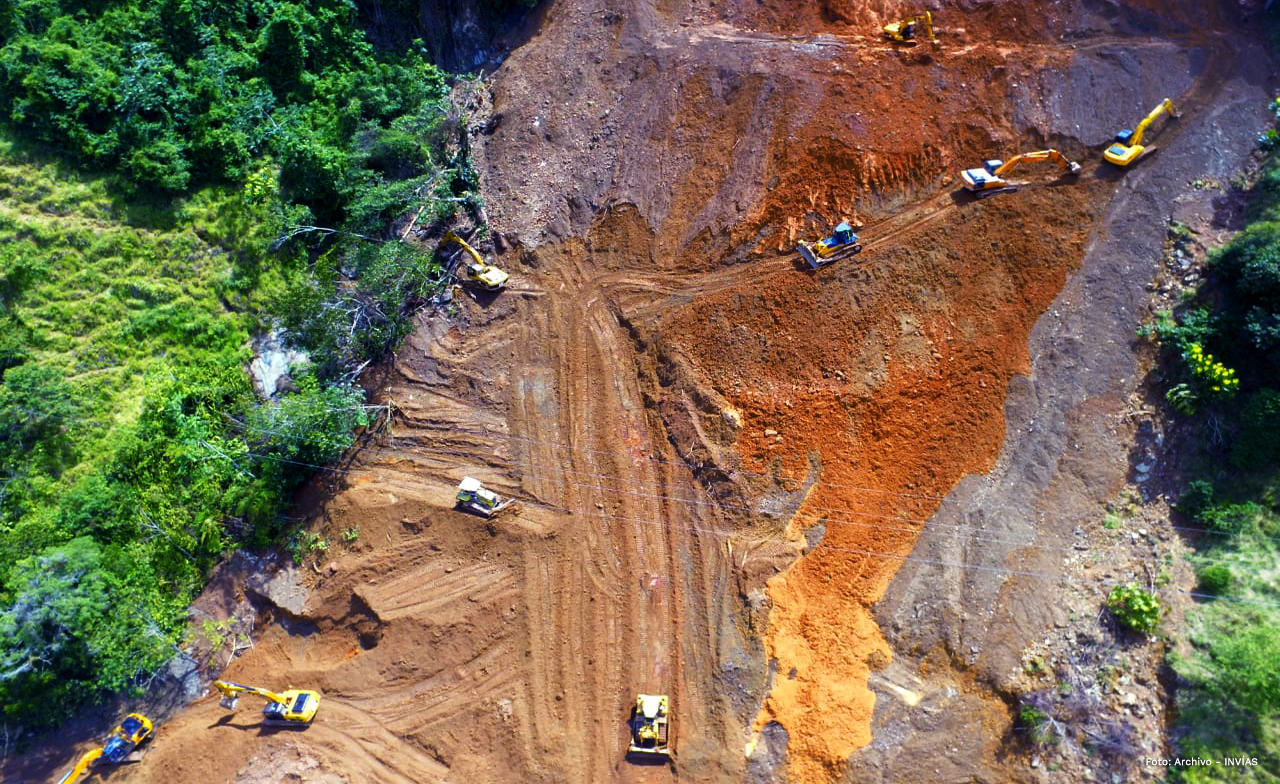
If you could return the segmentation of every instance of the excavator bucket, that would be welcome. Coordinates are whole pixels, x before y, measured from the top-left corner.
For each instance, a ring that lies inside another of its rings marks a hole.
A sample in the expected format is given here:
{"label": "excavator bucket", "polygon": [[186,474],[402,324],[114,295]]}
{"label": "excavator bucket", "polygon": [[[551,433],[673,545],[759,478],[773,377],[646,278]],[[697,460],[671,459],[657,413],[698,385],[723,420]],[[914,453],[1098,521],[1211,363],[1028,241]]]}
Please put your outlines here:
{"label": "excavator bucket", "polygon": [[239,695],[235,695],[233,696],[224,696],[219,702],[220,706],[228,710],[235,710],[238,704],[239,699]]}

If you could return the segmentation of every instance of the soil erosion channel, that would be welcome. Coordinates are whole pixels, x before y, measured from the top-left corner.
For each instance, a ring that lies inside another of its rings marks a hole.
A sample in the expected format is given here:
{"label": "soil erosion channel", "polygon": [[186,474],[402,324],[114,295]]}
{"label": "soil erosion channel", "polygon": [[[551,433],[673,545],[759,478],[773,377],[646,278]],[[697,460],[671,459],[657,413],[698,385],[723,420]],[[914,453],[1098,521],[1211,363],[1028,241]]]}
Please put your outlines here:
{"label": "soil erosion channel", "polygon": [[[316,688],[326,695],[316,725],[301,734],[265,732],[246,708],[229,720],[209,697],[162,726],[146,763],[113,772],[112,782],[173,781],[492,782],[833,781],[871,736],[874,701],[867,679],[894,656],[870,614],[942,499],[964,475],[991,469],[1004,437],[1003,405],[1012,377],[1029,372],[1028,335],[1083,258],[1125,179],[1097,162],[1100,145],[1166,94],[1192,111],[1205,105],[1228,68],[1201,3],[1169,3],[1160,14],[1120,4],[1005,2],[939,18],[944,47],[898,51],[876,35],[897,4],[831,1],[798,11],[792,2],[668,3],[551,2],[492,80],[492,106],[479,107],[475,145],[490,217],[514,280],[508,292],[423,319],[378,383],[399,412],[391,435],[315,486],[314,526],[335,541],[356,526],[359,540],[312,570],[277,576],[306,589],[295,604],[266,607],[276,619],[224,675],[241,682]],[[1033,163],[1017,173],[1022,190],[979,201],[955,192],[958,170],[1049,145],[1086,164],[1075,180]],[[637,692],[671,695],[676,766],[628,765],[626,716]],[[842,218],[861,223],[865,252],[812,274],[788,252],[797,238],[815,239]],[[453,509],[453,486],[466,474],[523,503],[488,523]],[[999,738],[1009,716],[992,698],[971,732]],[[761,760],[780,727],[786,737],[785,758]],[[1160,143],[1182,138],[1170,124]]]}

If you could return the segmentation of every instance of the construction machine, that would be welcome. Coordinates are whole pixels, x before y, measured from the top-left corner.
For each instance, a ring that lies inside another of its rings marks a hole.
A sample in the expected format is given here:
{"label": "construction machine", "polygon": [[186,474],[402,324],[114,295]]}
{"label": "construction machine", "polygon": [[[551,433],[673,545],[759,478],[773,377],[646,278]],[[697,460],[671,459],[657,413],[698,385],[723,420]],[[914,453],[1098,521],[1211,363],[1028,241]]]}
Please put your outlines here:
{"label": "construction machine", "polygon": [[241,693],[257,695],[268,702],[263,709],[264,724],[297,728],[309,727],[316,715],[321,696],[317,691],[291,689],[278,693],[261,688],[248,686],[220,680],[213,685],[224,695],[218,704],[229,710],[235,710]]}
{"label": "construction machine", "polygon": [[638,694],[631,718],[632,741],[628,749],[628,755],[635,755],[641,758],[666,758],[670,756],[669,741],[669,720],[668,713],[669,703],[667,695],[656,695]]}
{"label": "construction machine", "polygon": [[835,229],[832,235],[815,243],[800,242],[795,249],[814,270],[838,260],[859,253],[863,248],[858,242],[858,237],[848,222],[841,222]]}
{"label": "construction machine", "polygon": [[509,274],[495,266],[488,264],[475,249],[451,230],[446,232],[440,243],[441,247],[450,242],[455,242],[470,256],[471,260],[463,264],[459,272],[463,282],[472,284],[489,291],[496,291],[503,288],[509,278]]}
{"label": "construction machine", "polygon": [[1115,136],[1114,143],[1104,151],[1104,159],[1109,162],[1118,166],[1127,166],[1143,155],[1154,151],[1155,147],[1143,147],[1142,140],[1147,127],[1161,114],[1166,112],[1173,118],[1178,117],[1169,98],[1165,98],[1142,120],[1134,130],[1124,129]]}
{"label": "construction machine", "polygon": [[991,160],[985,161],[982,168],[976,168],[963,171],[961,175],[966,189],[981,198],[997,193],[1017,190],[1017,186],[1004,179],[1004,175],[1010,172],[1022,162],[1045,160],[1056,164],[1067,174],[1074,176],[1080,174],[1081,168],[1079,163],[1068,161],[1058,150],[1050,149],[1017,155],[1006,162],[999,160]]}
{"label": "construction machine", "polygon": [[150,738],[154,732],[154,725],[147,717],[138,713],[130,713],[112,732],[102,747],[91,750],[83,755],[72,770],[59,779],[58,784],[74,784],[96,763],[100,761],[112,764],[119,764],[127,759],[137,747]]}
{"label": "construction machine", "polygon": [[484,487],[480,481],[469,476],[462,479],[457,488],[456,499],[457,505],[486,517],[490,517],[513,503],[513,499],[505,499]]}
{"label": "construction machine", "polygon": [[915,45],[921,38],[935,44],[939,41],[935,35],[930,12],[926,11],[898,21],[893,22],[884,26],[883,30],[885,37],[892,41],[911,45]]}

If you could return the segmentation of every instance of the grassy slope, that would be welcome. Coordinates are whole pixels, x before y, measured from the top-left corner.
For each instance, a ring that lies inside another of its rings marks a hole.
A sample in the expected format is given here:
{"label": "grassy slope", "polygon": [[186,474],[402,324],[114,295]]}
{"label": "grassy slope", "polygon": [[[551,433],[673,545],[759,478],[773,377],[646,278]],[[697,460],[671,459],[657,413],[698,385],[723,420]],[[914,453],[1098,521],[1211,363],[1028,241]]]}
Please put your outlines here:
{"label": "grassy slope", "polygon": [[[84,463],[92,463],[103,441],[117,428],[135,421],[147,387],[157,377],[167,377],[175,365],[190,366],[248,362],[252,316],[228,311],[219,296],[233,269],[231,251],[199,238],[191,225],[177,220],[175,228],[161,229],[131,226],[104,179],[70,173],[60,166],[20,160],[9,144],[0,144],[0,234],[9,238],[0,248],[5,270],[19,264],[36,269],[32,282],[11,305],[10,311],[29,331],[32,362],[59,370],[74,390],[82,412],[71,437]],[[64,482],[84,471],[82,465],[64,474]],[[214,194],[204,194],[205,200],[220,198]]]}

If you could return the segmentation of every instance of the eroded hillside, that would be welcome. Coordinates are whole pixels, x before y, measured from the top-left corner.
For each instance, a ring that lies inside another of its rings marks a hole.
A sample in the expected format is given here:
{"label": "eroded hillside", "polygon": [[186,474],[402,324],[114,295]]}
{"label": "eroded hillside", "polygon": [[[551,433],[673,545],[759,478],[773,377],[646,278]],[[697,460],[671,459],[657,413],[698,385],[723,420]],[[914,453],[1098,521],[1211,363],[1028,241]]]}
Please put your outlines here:
{"label": "eroded hillside", "polygon": [[[207,697],[163,725],[144,763],[114,771],[111,781],[650,782],[1017,780],[1026,767],[999,749],[1013,716],[998,694],[1001,676],[1050,621],[1053,591],[1037,580],[1010,579],[1021,558],[1060,568],[1036,542],[1061,534],[1051,494],[1104,495],[1125,477],[1116,441],[1094,440],[1095,455],[1068,461],[1074,424],[1107,414],[1135,383],[1130,341],[1176,193],[1194,176],[1229,176],[1247,156],[1265,104],[1266,58],[1247,17],[1259,3],[963,2],[935,10],[941,47],[896,48],[877,33],[905,7],[881,2],[627,2],[556,0],[545,5],[474,105],[474,144],[499,261],[514,277],[498,297],[460,298],[423,318],[395,358],[368,380],[398,412],[389,435],[319,481],[303,505],[332,540],[358,526],[359,540],[306,568],[276,575],[289,590],[230,591],[221,612],[256,610],[265,623],[225,676],[238,681],[319,688],[326,696],[317,724],[300,735],[262,730],[252,710],[229,718]],[[675,766],[627,764],[627,713],[638,691],[671,695]],[[978,201],[960,191],[958,170],[1051,145],[1085,166],[1074,179],[1043,163],[1019,169],[1020,191]],[[1160,132],[1161,155],[1126,173],[1101,165],[1099,148],[1167,94],[1183,113]],[[790,251],[797,239],[817,239],[841,219],[858,223],[864,252],[813,273]],[[523,503],[489,523],[453,509],[453,485],[471,474]]]}

